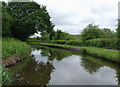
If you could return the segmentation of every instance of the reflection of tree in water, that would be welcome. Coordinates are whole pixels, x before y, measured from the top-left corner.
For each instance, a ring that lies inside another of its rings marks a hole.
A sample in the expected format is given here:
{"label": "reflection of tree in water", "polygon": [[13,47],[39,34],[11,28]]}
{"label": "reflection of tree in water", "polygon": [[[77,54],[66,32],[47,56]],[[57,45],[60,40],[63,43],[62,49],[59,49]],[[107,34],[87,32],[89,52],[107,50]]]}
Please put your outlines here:
{"label": "reflection of tree in water", "polygon": [[61,49],[63,50],[59,49],[47,48],[49,47],[45,48],[41,48],[41,55],[44,56],[48,56],[48,60],[53,61],[55,59],[58,61],[60,61],[65,58],[73,55],[70,51],[65,50]]}
{"label": "reflection of tree in water", "polygon": [[43,56],[47,56],[48,58],[48,60],[53,61],[55,59],[58,61],[60,61],[65,58],[73,55],[74,54],[70,52],[70,51],[62,49],[57,48],[53,48],[42,46],[41,46],[38,44],[31,44],[31,47],[37,49],[37,50],[41,50],[41,53],[39,53]]}
{"label": "reflection of tree in water", "polygon": [[53,65],[49,62],[46,63],[40,62],[39,63],[37,62],[33,59],[31,61],[18,72],[18,74],[16,74],[15,78],[17,79],[14,83],[14,84],[21,85],[44,85],[48,84],[50,79],[51,79],[51,76],[50,76],[54,69],[55,69]]}
{"label": "reflection of tree in water", "polygon": [[103,67],[101,65],[97,63],[92,61],[92,60],[89,59],[89,57],[86,57],[82,56],[81,61],[82,59],[81,66],[83,66],[85,70],[91,74],[93,74],[93,73],[98,71],[100,67]]}
{"label": "reflection of tree in water", "polygon": [[94,58],[91,56],[86,56],[85,58],[85,54],[83,57],[82,55],[81,61],[82,59],[81,66],[83,66],[85,70],[91,74],[93,74],[93,73],[98,71],[101,67],[107,66],[110,67],[110,68],[115,70],[116,72],[116,78],[118,78],[118,83],[120,86],[120,67],[119,69],[120,65],[114,63],[103,59],[98,58]]}
{"label": "reflection of tree in water", "polygon": [[119,71],[115,72],[117,73],[117,76],[116,76],[118,79],[118,85],[120,86],[120,68],[118,69]]}

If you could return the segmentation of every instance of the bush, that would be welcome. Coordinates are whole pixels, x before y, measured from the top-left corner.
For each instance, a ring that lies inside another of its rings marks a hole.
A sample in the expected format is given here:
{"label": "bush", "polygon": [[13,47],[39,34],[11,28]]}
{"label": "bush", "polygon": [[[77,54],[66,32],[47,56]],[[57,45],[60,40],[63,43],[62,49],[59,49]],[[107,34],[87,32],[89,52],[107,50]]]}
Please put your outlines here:
{"label": "bush", "polygon": [[118,39],[117,38],[107,39],[99,39],[101,38],[97,39],[87,40],[85,43],[86,46],[91,46],[104,48],[111,49],[118,49]]}
{"label": "bush", "polygon": [[10,85],[13,80],[7,69],[3,66],[2,67],[2,85]]}
{"label": "bush", "polygon": [[83,41],[79,40],[80,41],[69,40],[69,42],[68,40],[66,44],[69,45],[74,45],[79,46],[83,46]]}
{"label": "bush", "polygon": [[84,42],[81,40],[53,40],[43,41],[44,43],[48,43],[59,44],[63,44],[77,46],[86,46],[97,47],[109,49],[116,49],[120,48],[120,46],[118,44],[118,39],[116,38],[110,38],[112,39],[104,38],[97,38],[99,39],[94,39],[88,40]]}

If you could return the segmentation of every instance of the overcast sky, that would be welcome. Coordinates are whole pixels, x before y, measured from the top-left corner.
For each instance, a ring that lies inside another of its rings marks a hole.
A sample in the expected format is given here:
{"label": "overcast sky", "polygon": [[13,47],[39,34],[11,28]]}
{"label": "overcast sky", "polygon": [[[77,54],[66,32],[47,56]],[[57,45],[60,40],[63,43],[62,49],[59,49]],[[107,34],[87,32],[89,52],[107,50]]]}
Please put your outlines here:
{"label": "overcast sky", "polygon": [[[52,22],[55,24],[55,30],[60,29],[64,31],[65,32],[72,34],[79,34],[88,24],[93,23],[97,25],[99,25],[100,28],[109,28],[115,31],[117,23],[118,15],[118,3],[120,0],[33,0],[40,4],[48,6],[47,7],[47,9],[51,17]],[[4,0],[6,1],[8,0]]]}
{"label": "overcast sky", "polygon": [[118,1],[120,0],[34,0],[40,4],[48,6],[47,7],[47,9],[51,17],[52,22],[55,24],[55,30],[58,29],[60,29],[66,32],[73,34],[79,34],[83,29],[84,28],[90,23],[95,23],[93,24],[99,25],[100,28],[112,28],[110,29],[115,30],[117,24],[118,14]]}

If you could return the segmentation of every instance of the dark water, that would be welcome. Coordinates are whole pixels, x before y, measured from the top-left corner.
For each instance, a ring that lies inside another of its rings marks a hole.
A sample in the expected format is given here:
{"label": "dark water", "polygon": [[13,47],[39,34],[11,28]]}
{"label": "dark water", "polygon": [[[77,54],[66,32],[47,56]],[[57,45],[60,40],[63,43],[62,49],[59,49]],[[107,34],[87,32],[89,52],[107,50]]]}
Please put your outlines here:
{"label": "dark water", "polygon": [[87,55],[80,54],[76,53],[66,50],[54,48],[50,48],[41,46],[33,46],[32,44],[32,52],[31,54],[35,56],[24,60],[17,65],[13,67],[9,68],[10,72],[12,73],[15,80],[13,83],[13,85],[116,85],[120,84],[120,66],[118,65],[105,60],[101,60],[100,58],[97,58]]}

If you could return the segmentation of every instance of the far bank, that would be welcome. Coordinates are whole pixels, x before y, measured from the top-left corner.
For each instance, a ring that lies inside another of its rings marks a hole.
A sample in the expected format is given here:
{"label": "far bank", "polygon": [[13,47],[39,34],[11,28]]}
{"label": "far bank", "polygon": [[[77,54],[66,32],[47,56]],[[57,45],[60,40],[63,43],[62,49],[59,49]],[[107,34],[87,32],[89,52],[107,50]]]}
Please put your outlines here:
{"label": "far bank", "polygon": [[85,47],[79,46],[65,45],[58,44],[44,43],[36,42],[32,42],[30,43],[34,43],[46,46],[52,47],[65,49],[72,50],[79,52],[86,53],[90,55],[105,59],[116,63],[120,63],[120,57],[119,59],[120,53],[107,50],[101,49],[103,48],[91,47]]}

